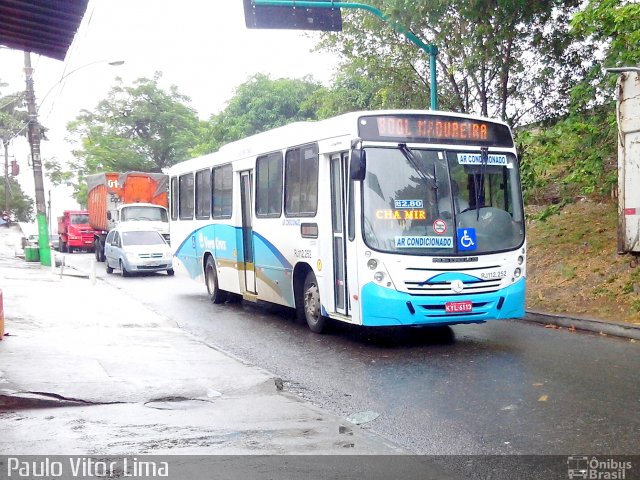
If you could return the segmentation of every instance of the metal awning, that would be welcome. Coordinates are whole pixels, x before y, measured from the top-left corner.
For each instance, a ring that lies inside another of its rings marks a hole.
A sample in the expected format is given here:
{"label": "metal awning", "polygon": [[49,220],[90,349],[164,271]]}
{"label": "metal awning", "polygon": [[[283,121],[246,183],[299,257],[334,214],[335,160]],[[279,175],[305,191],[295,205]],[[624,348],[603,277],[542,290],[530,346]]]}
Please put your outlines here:
{"label": "metal awning", "polygon": [[60,60],[64,59],[87,8],[88,0],[0,0],[0,44],[13,49],[27,51]]}

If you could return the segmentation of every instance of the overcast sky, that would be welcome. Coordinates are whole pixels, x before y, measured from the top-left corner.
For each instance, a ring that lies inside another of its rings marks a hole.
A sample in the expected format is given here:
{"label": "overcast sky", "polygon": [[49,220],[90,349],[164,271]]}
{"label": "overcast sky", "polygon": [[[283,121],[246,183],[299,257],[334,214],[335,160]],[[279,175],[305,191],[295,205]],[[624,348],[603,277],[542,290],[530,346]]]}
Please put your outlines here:
{"label": "overcast sky", "polygon": [[[48,140],[41,145],[43,159],[55,157],[62,160],[69,157],[70,146],[64,140],[67,122],[75,118],[81,109],[93,110],[99,101],[103,99],[118,75],[128,85],[140,77],[153,77],[155,71],[163,72],[161,86],[176,85],[180,93],[192,98],[191,105],[203,120],[222,110],[236,87],[258,72],[268,74],[273,78],[300,78],[308,74],[327,85],[338,62],[331,55],[311,52],[318,38],[316,33],[281,30],[248,30],[245,26],[242,0],[90,0],[85,16],[64,61],[59,61],[33,54],[34,82],[40,122],[48,128]],[[1,95],[25,89],[23,52],[0,48],[0,81],[10,85],[0,89]],[[27,164],[28,145],[25,140],[15,141],[11,149],[21,167],[20,181],[26,193],[34,198],[33,173]],[[52,191],[53,214],[57,216],[62,209],[75,207],[75,203],[65,199],[69,193]],[[116,67],[109,66],[108,61],[125,60],[124,65]],[[52,190],[45,177],[45,191]]]}

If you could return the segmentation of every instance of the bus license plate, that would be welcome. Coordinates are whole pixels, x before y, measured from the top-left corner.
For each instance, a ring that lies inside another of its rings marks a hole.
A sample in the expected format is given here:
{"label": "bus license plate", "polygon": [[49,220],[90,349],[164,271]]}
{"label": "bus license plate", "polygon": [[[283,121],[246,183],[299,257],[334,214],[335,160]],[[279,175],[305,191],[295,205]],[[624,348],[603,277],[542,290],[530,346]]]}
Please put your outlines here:
{"label": "bus license plate", "polygon": [[445,313],[465,313],[472,312],[472,301],[462,301],[458,302],[449,302],[445,303]]}

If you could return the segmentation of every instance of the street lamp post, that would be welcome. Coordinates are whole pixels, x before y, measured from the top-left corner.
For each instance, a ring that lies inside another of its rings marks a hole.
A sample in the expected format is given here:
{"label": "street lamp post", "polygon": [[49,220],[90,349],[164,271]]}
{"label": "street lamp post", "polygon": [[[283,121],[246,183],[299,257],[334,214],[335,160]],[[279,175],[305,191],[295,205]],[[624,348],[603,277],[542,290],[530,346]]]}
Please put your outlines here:
{"label": "street lamp post", "polygon": [[[42,162],[40,150],[40,142],[42,135],[42,130],[37,118],[38,110],[36,106],[30,52],[24,52],[24,65],[26,80],[26,91],[27,109],[29,118],[28,123],[28,137],[31,153],[35,187],[36,207],[36,216],[38,228],[38,236],[40,263],[47,266],[51,266],[51,255],[47,217],[47,211],[45,199],[42,169]],[[105,63],[101,61],[97,61],[81,66],[64,75],[60,79],[44,96],[42,102],[60,82],[73,73],[85,67],[98,63]],[[122,65],[125,61],[116,61],[114,62],[107,62],[111,65]]]}

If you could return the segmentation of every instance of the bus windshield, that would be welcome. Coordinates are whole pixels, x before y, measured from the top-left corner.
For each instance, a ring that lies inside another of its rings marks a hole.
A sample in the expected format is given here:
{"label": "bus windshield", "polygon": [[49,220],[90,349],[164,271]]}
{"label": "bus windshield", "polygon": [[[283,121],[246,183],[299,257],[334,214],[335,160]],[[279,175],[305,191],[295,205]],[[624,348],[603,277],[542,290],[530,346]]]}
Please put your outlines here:
{"label": "bus windshield", "polygon": [[470,255],[516,249],[524,243],[524,214],[521,199],[517,160],[512,153],[493,153],[483,156],[477,151],[420,149],[411,149],[402,144],[397,147],[366,147],[367,169],[363,184],[363,225],[365,241],[370,248],[387,252],[424,255]]}

